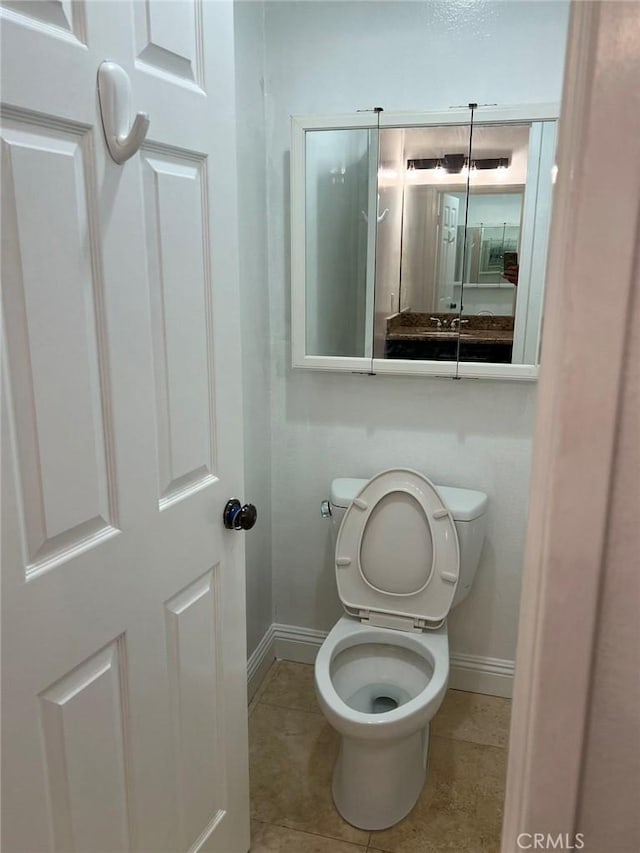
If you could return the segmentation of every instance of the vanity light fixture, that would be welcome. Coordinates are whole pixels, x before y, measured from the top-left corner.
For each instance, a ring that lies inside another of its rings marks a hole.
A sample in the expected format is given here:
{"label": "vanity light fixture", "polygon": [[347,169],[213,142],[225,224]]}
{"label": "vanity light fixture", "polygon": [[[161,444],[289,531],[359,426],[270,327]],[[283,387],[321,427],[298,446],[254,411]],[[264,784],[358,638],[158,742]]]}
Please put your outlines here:
{"label": "vanity light fixture", "polygon": [[[469,166],[469,158],[462,154],[446,154],[441,158],[411,158],[407,160],[407,171],[420,170],[442,170],[450,174],[466,174]],[[471,170],[507,170],[511,164],[510,157],[493,157],[491,158],[475,158],[471,160]]]}

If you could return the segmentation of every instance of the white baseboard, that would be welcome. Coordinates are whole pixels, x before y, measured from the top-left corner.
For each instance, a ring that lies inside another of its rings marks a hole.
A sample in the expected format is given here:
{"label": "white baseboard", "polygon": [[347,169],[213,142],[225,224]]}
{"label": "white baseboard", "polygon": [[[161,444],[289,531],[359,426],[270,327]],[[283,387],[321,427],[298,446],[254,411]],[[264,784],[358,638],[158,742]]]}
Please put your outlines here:
{"label": "white baseboard", "polygon": [[510,660],[451,653],[449,687],[460,690],[508,698],[512,698],[514,671],[514,661]]}
{"label": "white baseboard", "polygon": [[[250,658],[248,666],[249,698],[252,696],[274,658],[310,664],[314,662],[318,650],[328,632],[278,623],[273,623]],[[451,653],[449,687],[478,693],[510,698],[512,694],[514,667],[514,662],[510,660]]]}
{"label": "white baseboard", "polygon": [[277,659],[281,659],[304,663],[314,663],[318,650],[327,636],[327,632],[297,626],[273,623],[275,642],[275,655]]}
{"label": "white baseboard", "polygon": [[247,683],[248,701],[250,701],[264,678],[268,670],[276,656],[274,648],[275,631],[274,630],[276,626],[272,623],[267,630],[258,645],[249,658],[247,664]]}

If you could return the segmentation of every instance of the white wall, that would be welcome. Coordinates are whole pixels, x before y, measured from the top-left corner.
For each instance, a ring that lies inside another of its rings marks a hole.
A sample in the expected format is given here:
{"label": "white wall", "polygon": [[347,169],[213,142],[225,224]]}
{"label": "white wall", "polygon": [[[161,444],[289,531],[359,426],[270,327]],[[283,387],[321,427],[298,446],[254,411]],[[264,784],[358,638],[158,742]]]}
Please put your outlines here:
{"label": "white wall", "polygon": [[256,504],[259,513],[257,525],[246,538],[247,594],[247,644],[250,655],[272,621],[271,520],[270,364],[269,303],[266,228],[266,172],[263,80],[264,62],[264,4],[257,2],[235,3],[234,16],[236,52],[236,75],[238,164],[240,277],[242,334],[242,375],[236,379],[243,382],[245,465],[245,495],[240,497]]}
{"label": "white wall", "polygon": [[566,2],[448,2],[268,2],[265,7],[267,109],[267,191],[271,344],[272,488],[274,603],[276,621],[328,630],[340,612],[334,581],[328,526],[319,515],[319,501],[328,496],[329,480],[336,475],[366,476],[393,464],[415,466],[442,483],[483,489],[491,496],[488,536],[475,589],[449,620],[453,652],[513,659],[515,649],[535,392],[535,386],[525,384],[320,374],[290,369],[289,284],[289,114],[350,112],[379,105],[388,110],[442,108],[471,101],[506,103],[558,101],[560,97],[567,14]]}
{"label": "white wall", "polygon": [[[519,193],[498,193],[494,194],[471,194],[469,199],[468,220],[468,225],[472,226],[480,224],[493,225],[507,223],[511,225],[519,226],[521,221],[523,194]],[[465,193],[451,193],[460,199],[462,205],[465,201]]]}
{"label": "white wall", "polygon": [[[488,311],[497,316],[514,316],[516,294],[514,285],[505,287],[501,286],[476,288],[465,286],[464,293],[464,315],[476,314],[482,311]],[[459,304],[461,300],[461,285],[454,285],[454,300]]]}

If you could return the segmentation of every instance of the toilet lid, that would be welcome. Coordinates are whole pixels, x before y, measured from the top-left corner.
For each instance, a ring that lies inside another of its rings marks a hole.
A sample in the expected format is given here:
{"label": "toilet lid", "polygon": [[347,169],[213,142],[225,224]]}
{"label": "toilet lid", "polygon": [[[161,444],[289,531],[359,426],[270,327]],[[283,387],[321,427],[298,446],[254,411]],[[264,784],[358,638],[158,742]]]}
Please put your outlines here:
{"label": "toilet lid", "polygon": [[391,617],[386,623],[391,627],[419,628],[434,627],[446,619],[457,588],[460,561],[458,537],[452,516],[440,497],[435,486],[423,475],[408,469],[392,469],[378,474],[365,485],[347,509],[337,536],[336,549],[336,573],[338,592],[346,611],[365,619],[376,616]]}

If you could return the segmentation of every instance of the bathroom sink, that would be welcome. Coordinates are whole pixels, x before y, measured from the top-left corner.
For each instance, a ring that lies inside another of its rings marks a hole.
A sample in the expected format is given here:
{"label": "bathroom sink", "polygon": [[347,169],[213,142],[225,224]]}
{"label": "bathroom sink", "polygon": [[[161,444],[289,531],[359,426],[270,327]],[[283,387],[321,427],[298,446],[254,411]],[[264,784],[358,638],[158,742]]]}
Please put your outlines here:
{"label": "bathroom sink", "polygon": [[458,335],[458,332],[454,330],[441,330],[427,329],[426,334],[430,337],[434,337],[446,339],[457,339]]}

